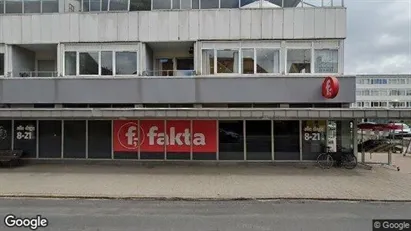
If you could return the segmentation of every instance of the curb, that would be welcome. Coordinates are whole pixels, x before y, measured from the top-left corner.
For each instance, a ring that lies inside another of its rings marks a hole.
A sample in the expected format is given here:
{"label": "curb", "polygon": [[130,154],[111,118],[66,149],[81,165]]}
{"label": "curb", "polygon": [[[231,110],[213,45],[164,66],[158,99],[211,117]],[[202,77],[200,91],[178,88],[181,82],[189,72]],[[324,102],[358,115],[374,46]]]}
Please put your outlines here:
{"label": "curb", "polygon": [[0,199],[46,199],[77,200],[121,200],[128,201],[126,200],[141,201],[206,201],[262,201],[276,201],[280,202],[285,201],[298,201],[302,202],[307,201],[325,201],[356,202],[360,203],[362,202],[385,203],[411,203],[411,199],[409,200],[403,200],[387,199],[385,200],[377,199],[339,198],[324,198],[284,197],[262,198],[248,198],[244,197],[232,198],[204,198],[174,197],[145,197],[131,196],[127,197],[109,196],[77,196],[55,195],[23,195],[0,195]]}

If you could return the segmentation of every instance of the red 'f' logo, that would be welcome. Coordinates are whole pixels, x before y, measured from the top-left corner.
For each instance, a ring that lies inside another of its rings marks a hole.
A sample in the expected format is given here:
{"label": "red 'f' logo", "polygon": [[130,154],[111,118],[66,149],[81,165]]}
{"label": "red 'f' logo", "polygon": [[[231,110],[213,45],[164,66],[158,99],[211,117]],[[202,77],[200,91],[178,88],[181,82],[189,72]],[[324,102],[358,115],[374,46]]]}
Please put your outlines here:
{"label": "red 'f' logo", "polygon": [[336,97],[338,93],[339,89],[339,85],[338,80],[336,77],[327,77],[324,81],[322,85],[322,93],[323,97],[328,98],[326,99],[331,99]]}

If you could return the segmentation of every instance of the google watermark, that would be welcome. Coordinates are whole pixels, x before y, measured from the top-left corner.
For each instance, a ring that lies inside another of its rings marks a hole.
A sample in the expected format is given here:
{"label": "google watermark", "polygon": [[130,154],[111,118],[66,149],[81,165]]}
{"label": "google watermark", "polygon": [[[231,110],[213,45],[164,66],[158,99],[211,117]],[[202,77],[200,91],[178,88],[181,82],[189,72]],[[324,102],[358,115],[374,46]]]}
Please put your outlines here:
{"label": "google watermark", "polygon": [[49,223],[48,219],[43,217],[40,215],[34,216],[36,217],[26,218],[27,217],[23,218],[17,216],[13,214],[7,214],[4,219],[4,223],[7,227],[12,228],[17,228],[15,227],[21,228],[25,228],[35,231],[33,230],[38,230],[39,228],[43,228],[48,227]]}
{"label": "google watermark", "polygon": [[373,231],[411,231],[411,220],[400,220],[387,219],[383,220],[373,220]]}

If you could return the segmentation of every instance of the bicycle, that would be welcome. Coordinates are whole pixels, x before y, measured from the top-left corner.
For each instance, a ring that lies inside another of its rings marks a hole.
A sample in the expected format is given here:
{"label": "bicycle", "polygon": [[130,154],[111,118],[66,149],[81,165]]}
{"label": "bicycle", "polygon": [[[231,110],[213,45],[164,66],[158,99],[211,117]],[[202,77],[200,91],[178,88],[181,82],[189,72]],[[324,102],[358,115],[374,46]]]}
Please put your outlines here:
{"label": "bicycle", "polygon": [[346,153],[341,156],[341,164],[344,168],[349,169],[353,169],[357,166],[358,162],[357,161],[357,157],[352,153]]}
{"label": "bicycle", "polygon": [[334,164],[334,160],[330,151],[330,148],[328,147],[326,152],[324,153],[319,154],[317,158],[317,162],[320,167],[324,169],[327,169],[331,168]]}

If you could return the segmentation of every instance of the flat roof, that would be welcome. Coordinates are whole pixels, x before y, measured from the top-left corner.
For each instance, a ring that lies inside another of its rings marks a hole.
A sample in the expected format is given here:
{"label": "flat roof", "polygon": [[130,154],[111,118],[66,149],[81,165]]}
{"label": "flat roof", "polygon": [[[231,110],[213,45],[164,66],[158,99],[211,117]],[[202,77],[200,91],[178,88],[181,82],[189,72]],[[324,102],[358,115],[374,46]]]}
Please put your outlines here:
{"label": "flat roof", "polygon": [[330,119],[361,119],[365,118],[386,119],[411,119],[411,109],[373,109],[351,108],[335,108],[331,109],[327,108],[129,108],[109,108],[105,109],[87,108],[81,108],[77,109],[69,108],[50,108],[46,109],[30,108],[2,108],[0,111],[0,119],[12,119],[16,120],[23,119],[37,119],[41,120],[60,119],[157,119],[217,119],[221,120],[240,119],[248,119],[252,120],[261,119],[266,120],[273,119],[277,120],[308,119],[321,119],[325,120]]}

